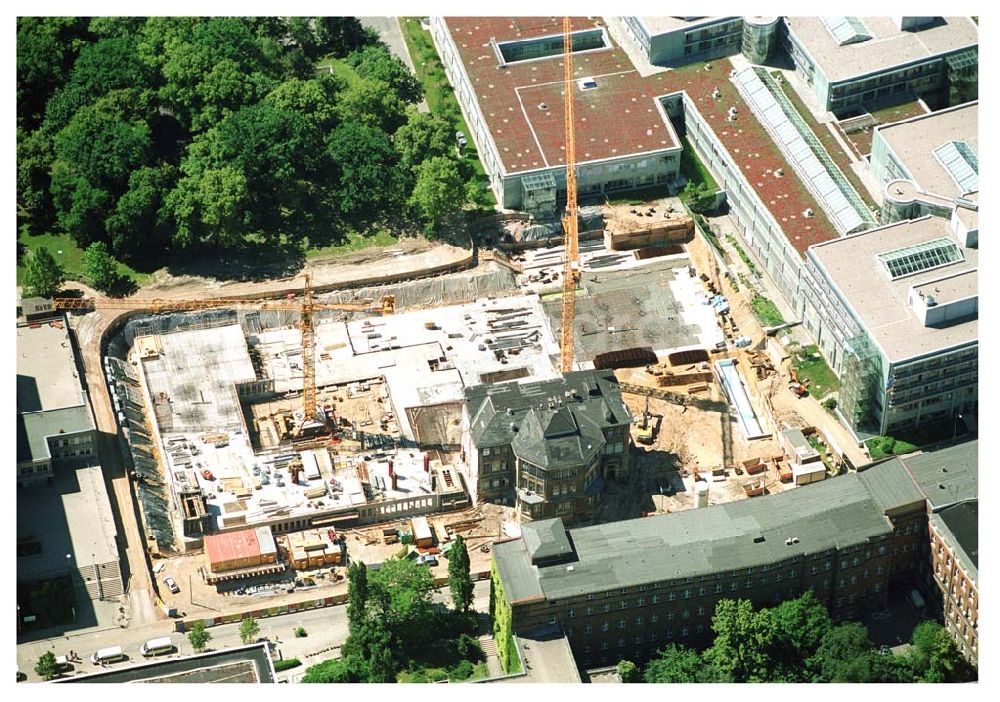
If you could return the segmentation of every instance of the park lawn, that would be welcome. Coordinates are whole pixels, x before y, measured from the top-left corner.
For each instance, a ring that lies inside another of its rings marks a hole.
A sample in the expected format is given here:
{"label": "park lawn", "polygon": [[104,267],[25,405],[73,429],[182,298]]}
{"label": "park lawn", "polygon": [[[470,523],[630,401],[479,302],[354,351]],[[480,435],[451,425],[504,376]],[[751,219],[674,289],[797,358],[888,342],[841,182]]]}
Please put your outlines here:
{"label": "park lawn", "polygon": [[418,654],[409,662],[409,666],[397,676],[398,682],[435,682],[447,679],[453,682],[459,682],[488,677],[488,668],[485,662],[485,657],[477,641],[469,657],[463,657],[457,649],[458,639],[444,639],[425,643]]}
{"label": "park lawn", "polygon": [[[399,17],[403,36],[415,68],[415,73],[424,90],[426,102],[431,113],[445,119],[451,123],[455,131],[463,131],[469,143],[462,149],[462,161],[478,181],[487,180],[487,175],[482,166],[472,134],[465,120],[432,40],[430,33],[422,28],[418,17]],[[490,189],[488,191],[491,202],[495,204],[495,197]]]}
{"label": "park lawn", "polygon": [[819,353],[818,348],[814,345],[809,345],[796,352],[793,358],[793,367],[798,377],[800,382],[807,385],[809,391],[812,396],[819,399],[839,388],[839,382],[836,376]]}
{"label": "park lawn", "polygon": [[[33,235],[22,231],[19,237],[20,243],[28,250],[32,250],[38,247],[45,247],[64,268],[68,279],[85,282],[82,263],[83,251],[75,242],[69,234],[41,234]],[[119,262],[119,270],[133,280],[140,287],[149,282],[153,274],[139,272],[124,264]],[[16,271],[17,284],[21,284],[24,271],[23,262],[19,262]]]}
{"label": "park lawn", "polygon": [[752,299],[750,305],[755,315],[764,327],[772,327],[781,325],[786,322],[774,302],[769,299],[762,296],[757,296]]}
{"label": "park lawn", "polygon": [[682,148],[680,167],[680,172],[690,181],[694,181],[696,184],[703,183],[713,192],[718,190],[718,185],[709,171],[702,163],[695,152],[686,135],[679,137]]}
{"label": "park lawn", "polygon": [[353,84],[359,82],[360,78],[353,67],[344,60],[332,56],[328,56],[316,64],[316,69],[320,69],[324,68],[328,69],[336,76],[348,84]]}
{"label": "park lawn", "polygon": [[386,230],[380,230],[373,234],[361,234],[351,231],[347,236],[347,241],[342,243],[328,246],[307,248],[304,253],[307,259],[320,258],[332,258],[361,250],[370,247],[395,245],[400,240]]}

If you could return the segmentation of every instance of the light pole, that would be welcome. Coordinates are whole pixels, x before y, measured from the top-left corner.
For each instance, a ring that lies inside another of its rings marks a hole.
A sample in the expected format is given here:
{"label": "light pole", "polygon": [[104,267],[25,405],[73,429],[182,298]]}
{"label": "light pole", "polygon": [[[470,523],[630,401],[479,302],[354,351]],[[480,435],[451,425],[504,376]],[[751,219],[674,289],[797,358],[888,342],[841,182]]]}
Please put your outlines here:
{"label": "light pole", "polygon": [[953,424],[953,435],[952,440],[956,439],[958,426],[963,419],[963,415],[960,413],[958,413],[955,421]]}

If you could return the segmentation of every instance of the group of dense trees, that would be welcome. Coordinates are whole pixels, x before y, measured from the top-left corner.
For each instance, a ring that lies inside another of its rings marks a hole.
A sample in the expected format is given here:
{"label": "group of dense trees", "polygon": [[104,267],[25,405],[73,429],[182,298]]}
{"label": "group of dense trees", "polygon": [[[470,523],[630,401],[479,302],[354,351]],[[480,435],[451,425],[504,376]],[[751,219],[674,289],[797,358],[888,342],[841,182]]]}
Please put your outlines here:
{"label": "group of dense trees", "polygon": [[[156,268],[171,260],[212,254],[250,244],[266,247],[278,242],[329,242],[349,225],[420,222],[430,231],[465,203],[466,188],[447,121],[416,110],[423,89],[401,61],[353,17],[304,18],[77,18],[21,17],[17,25],[17,199],[20,224],[32,232],[67,231],[82,249],[99,243],[110,256],[142,270]],[[315,61],[328,55],[345,62],[357,74],[349,80],[315,70]]]}
{"label": "group of dense trees", "polygon": [[676,644],[666,647],[647,665],[643,675],[631,661],[621,661],[618,670],[623,682],[678,683],[705,682],[957,682],[975,679],[975,672],[962,657],[949,633],[937,622],[924,621],[913,631],[910,651],[902,656],[874,648],[864,626],[857,622],[833,624],[824,605],[809,591],[798,598],[786,601],[773,608],[755,609],[749,600],[720,600],[711,624],[716,636],[712,645],[701,652]]}
{"label": "group of dense trees", "polygon": [[395,682],[399,673],[423,650],[441,640],[454,639],[460,656],[470,655],[475,644],[466,631],[472,626],[468,614],[473,594],[469,570],[469,556],[464,543],[459,536],[449,554],[449,581],[455,612],[442,612],[432,604],[431,597],[435,584],[429,568],[407,558],[386,560],[378,570],[371,571],[361,562],[352,563],[348,570],[349,585],[347,611],[349,635],[341,650],[342,657],[312,666],[306,672],[302,682]]}

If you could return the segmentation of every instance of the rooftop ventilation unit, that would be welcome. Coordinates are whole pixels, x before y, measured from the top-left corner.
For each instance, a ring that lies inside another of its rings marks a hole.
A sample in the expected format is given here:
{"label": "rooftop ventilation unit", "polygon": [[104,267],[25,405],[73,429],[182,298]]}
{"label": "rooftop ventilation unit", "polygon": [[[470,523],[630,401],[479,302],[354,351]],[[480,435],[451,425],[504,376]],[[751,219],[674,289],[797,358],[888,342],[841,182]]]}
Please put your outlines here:
{"label": "rooftop ventilation unit", "polygon": [[589,90],[596,89],[598,86],[596,79],[592,77],[586,77],[578,80],[578,86],[580,90],[584,91]]}

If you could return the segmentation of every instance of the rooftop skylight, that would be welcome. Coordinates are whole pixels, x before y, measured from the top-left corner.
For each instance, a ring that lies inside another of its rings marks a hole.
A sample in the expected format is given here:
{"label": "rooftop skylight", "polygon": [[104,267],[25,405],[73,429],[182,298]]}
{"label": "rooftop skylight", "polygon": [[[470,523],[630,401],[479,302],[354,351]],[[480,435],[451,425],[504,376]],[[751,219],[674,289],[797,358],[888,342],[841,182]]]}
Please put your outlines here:
{"label": "rooftop skylight", "polygon": [[894,280],[909,275],[926,271],[963,260],[963,256],[956,243],[948,238],[940,238],[884,253],[878,256]]}
{"label": "rooftop skylight", "polygon": [[862,42],[871,39],[871,34],[858,17],[822,17],[822,21],[828,30],[840,46],[849,44]]}

